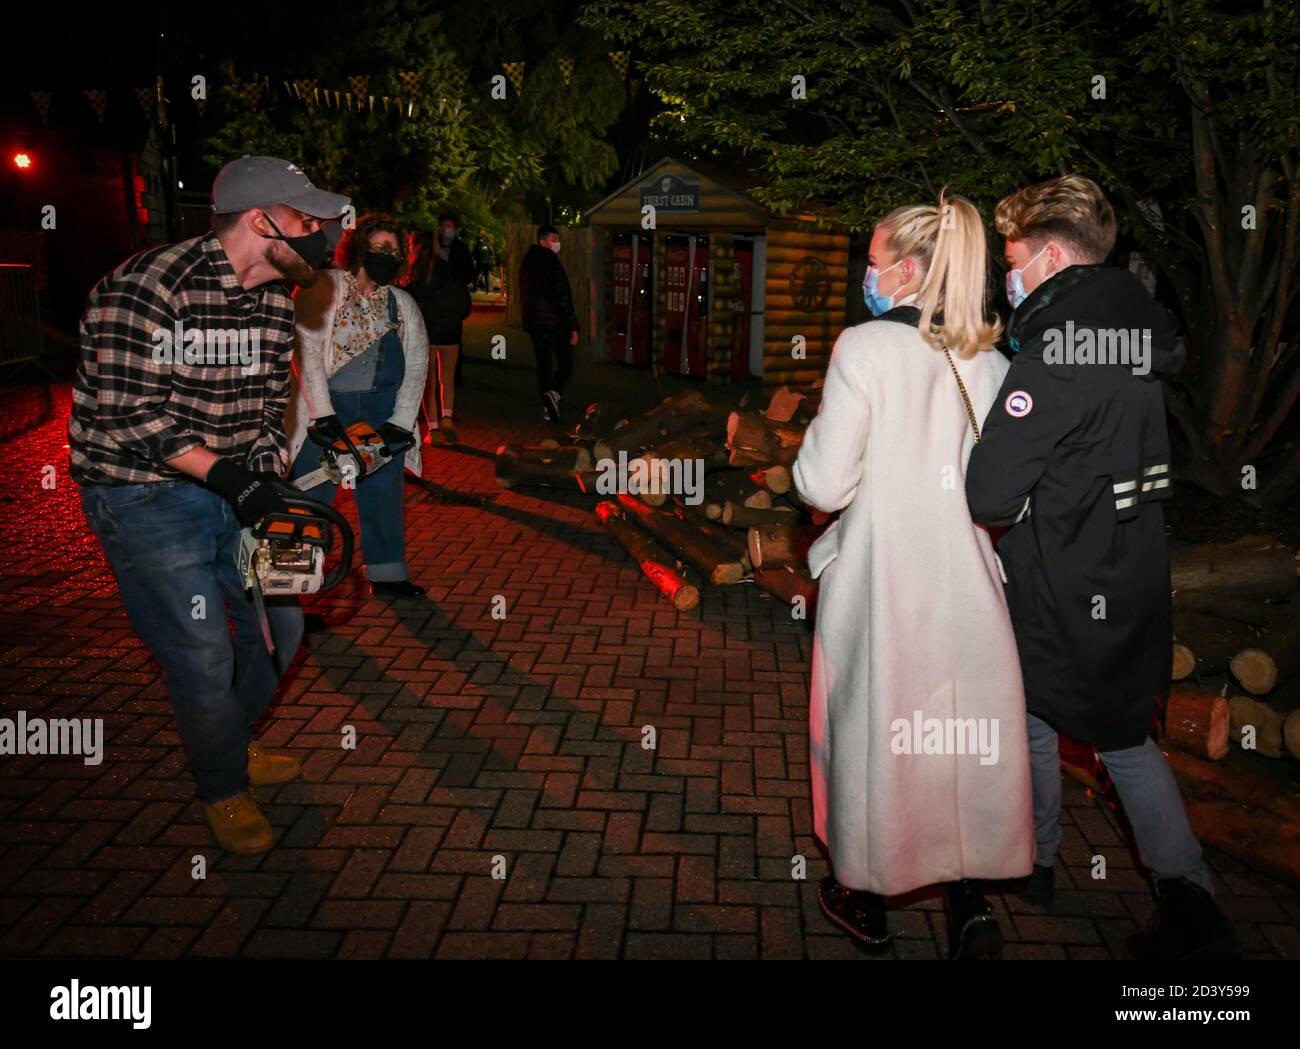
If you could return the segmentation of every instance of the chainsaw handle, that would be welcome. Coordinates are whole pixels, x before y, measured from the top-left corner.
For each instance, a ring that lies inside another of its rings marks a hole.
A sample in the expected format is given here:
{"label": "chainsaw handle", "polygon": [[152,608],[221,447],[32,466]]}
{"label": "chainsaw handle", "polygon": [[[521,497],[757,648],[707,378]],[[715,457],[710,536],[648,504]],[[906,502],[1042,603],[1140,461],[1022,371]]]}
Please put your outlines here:
{"label": "chainsaw handle", "polygon": [[[355,536],[347,520],[332,507],[305,495],[293,486],[278,478],[271,484],[282,497],[285,505],[291,512],[267,514],[254,529],[254,535],[260,538],[275,538],[307,543],[322,548],[327,556],[332,550],[334,532],[338,533],[341,543],[341,560],[339,568],[323,580],[319,592],[331,589],[343,580],[351,570],[354,552]],[[324,536],[318,540],[305,534],[304,529],[310,525],[313,517],[328,523],[334,531],[322,530]],[[289,525],[290,535],[271,536],[270,526],[277,523]],[[296,514],[291,511],[296,508],[306,512]]]}
{"label": "chainsaw handle", "polygon": [[[307,431],[307,437],[320,447],[335,452],[334,446],[338,439],[332,440],[311,426]],[[353,456],[355,462],[360,465],[362,461],[360,453],[345,427],[341,440],[346,444],[346,452],[341,454],[349,454]]]}

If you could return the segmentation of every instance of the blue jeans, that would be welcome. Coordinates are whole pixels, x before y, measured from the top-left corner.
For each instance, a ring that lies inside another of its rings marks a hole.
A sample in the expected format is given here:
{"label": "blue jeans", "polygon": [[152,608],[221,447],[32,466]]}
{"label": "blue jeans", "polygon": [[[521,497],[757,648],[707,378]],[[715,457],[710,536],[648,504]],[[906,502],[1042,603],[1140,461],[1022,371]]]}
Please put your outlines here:
{"label": "blue jeans", "polygon": [[[184,481],[109,486],[85,485],[79,489],[83,510],[109,561],[131,624],[160,666],[201,801],[211,804],[247,791],[247,749],[253,728],[267,707],[303,636],[303,615],[296,598],[267,601],[267,614],[277,651],[274,659],[267,651],[252,601],[238,577],[235,563],[240,527],[227,502],[196,482]],[[234,624],[233,637],[226,614]]]}
{"label": "blue jeans", "polygon": [[[1176,780],[1155,742],[1149,737],[1141,746],[1099,753],[1110,775],[1131,826],[1142,862],[1157,879],[1186,878],[1214,894],[1214,886],[1199,843],[1192,831]],[[1058,734],[1048,723],[1032,714],[1027,714],[1036,841],[1035,866],[1054,866],[1061,838],[1059,819],[1062,791]]]}

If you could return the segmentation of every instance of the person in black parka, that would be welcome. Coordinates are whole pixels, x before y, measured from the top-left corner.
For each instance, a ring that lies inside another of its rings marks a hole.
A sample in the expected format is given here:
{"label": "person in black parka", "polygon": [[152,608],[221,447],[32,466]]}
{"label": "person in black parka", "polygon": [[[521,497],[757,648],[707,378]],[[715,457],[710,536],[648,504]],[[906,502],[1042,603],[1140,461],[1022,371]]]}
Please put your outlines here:
{"label": "person in black parka", "polygon": [[[524,328],[531,334],[536,358],[538,388],[546,420],[560,422],[560,399],[573,368],[574,350],[579,338],[579,329],[568,278],[563,265],[558,258],[560,239],[558,229],[547,225],[539,228],[536,242],[525,254],[520,266],[519,287],[523,305]],[[552,361],[558,362],[558,368],[553,372]]]}
{"label": "person in black parka", "polygon": [[1015,311],[1007,328],[1014,359],[968,463],[966,489],[973,521],[989,526],[1008,526],[997,545],[1020,656],[1028,713],[1036,831],[1035,868],[1026,897],[1050,907],[1053,895],[1061,794],[1058,729],[1095,748],[1107,768],[1134,832],[1141,859],[1157,880],[1159,906],[1152,930],[1130,942],[1133,954],[1156,958],[1233,956],[1241,951],[1234,930],[1213,900],[1214,885],[1187,818],[1176,781],[1150,733],[1158,710],[1168,697],[1172,643],[1171,591],[1162,505],[1171,495],[1170,452],[1161,380],[1184,363],[1171,316],[1131,272],[1101,265],[1117,238],[1114,212],[1094,182],[1067,175],[1013,194],[999,203],[995,224],[1006,239],[1007,294]]}

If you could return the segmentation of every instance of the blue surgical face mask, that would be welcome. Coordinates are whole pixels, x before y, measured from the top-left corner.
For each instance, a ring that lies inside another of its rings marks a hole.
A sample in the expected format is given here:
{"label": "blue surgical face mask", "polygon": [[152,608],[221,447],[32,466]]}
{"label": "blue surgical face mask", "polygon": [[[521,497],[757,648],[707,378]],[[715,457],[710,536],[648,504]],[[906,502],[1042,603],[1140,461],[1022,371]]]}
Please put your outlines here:
{"label": "blue surgical face mask", "polygon": [[882,272],[874,265],[868,267],[863,287],[865,303],[873,316],[878,317],[892,309],[894,304],[894,295],[882,296],[877,293],[877,285],[879,277],[902,263],[902,258]]}
{"label": "blue surgical face mask", "polygon": [[1006,294],[1011,307],[1015,309],[1027,298],[1028,294],[1023,285],[1023,273],[1046,249],[1046,245],[1037,253],[1022,267],[1010,270],[1007,274],[1006,281]]}

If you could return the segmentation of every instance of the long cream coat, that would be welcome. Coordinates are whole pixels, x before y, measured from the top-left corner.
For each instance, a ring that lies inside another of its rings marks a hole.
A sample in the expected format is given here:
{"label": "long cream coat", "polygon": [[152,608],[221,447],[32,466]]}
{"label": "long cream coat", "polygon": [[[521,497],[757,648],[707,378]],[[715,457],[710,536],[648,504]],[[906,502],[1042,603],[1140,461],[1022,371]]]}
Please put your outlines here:
{"label": "long cream coat", "polygon": [[[810,568],[820,579],[811,682],[810,741],[815,833],[829,848],[837,879],[848,887],[893,895],[960,878],[1005,879],[1029,874],[1034,848],[1024,700],[1018,657],[998,563],[987,531],[971,523],[963,477],[974,439],[957,383],[942,351],[931,348],[912,325],[877,320],[845,330],[836,342],[819,413],[808,430],[792,473],[806,503],[843,514],[810,550]],[[1009,366],[996,350],[955,361],[982,422]],[[924,753],[938,723],[945,753]]]}

